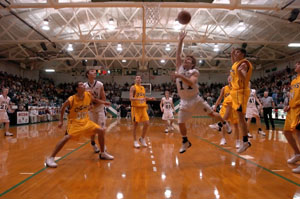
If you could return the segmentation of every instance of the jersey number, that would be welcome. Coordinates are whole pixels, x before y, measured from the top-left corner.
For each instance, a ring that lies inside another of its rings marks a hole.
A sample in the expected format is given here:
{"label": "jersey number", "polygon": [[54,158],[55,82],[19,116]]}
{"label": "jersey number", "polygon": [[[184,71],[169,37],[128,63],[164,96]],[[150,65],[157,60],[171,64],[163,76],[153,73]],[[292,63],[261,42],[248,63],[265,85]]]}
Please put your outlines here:
{"label": "jersey number", "polygon": [[[183,82],[181,81],[179,81],[180,85],[180,89],[183,90],[184,90],[183,86]],[[194,89],[190,86],[188,86],[188,88],[189,90]]]}

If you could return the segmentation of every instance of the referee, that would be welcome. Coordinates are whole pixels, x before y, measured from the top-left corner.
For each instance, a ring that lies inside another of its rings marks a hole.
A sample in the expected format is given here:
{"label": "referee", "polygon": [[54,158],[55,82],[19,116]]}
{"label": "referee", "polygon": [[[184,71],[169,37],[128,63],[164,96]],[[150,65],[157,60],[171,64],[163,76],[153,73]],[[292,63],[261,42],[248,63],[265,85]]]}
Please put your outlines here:
{"label": "referee", "polygon": [[275,108],[275,105],[272,97],[270,97],[268,91],[266,91],[264,92],[264,96],[261,100],[261,102],[263,106],[263,111],[264,119],[266,126],[266,130],[269,130],[269,118],[271,123],[272,127],[272,130],[275,130],[275,127],[274,122],[272,118],[272,108]]}

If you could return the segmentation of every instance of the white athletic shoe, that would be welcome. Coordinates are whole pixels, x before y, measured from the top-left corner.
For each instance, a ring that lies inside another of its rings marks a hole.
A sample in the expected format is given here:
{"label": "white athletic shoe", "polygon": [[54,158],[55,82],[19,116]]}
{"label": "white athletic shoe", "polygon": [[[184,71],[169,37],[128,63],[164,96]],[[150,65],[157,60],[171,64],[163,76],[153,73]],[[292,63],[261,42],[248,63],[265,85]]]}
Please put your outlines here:
{"label": "white athletic shoe", "polygon": [[136,148],[140,148],[140,143],[139,145],[138,141],[134,141],[134,147]]}
{"label": "white athletic shoe", "polygon": [[287,163],[292,164],[297,163],[295,162],[300,161],[300,154],[296,154],[291,157],[291,158],[287,160]]}
{"label": "white athletic shoe", "polygon": [[224,138],[222,138],[220,142],[220,145],[225,145],[226,143],[226,139]]}
{"label": "white athletic shoe", "polygon": [[145,139],[141,137],[140,136],[139,141],[141,144],[141,146],[146,147],[148,146],[146,143]]}
{"label": "white athletic shoe", "polygon": [[167,132],[169,131],[167,127],[165,130],[165,133],[169,133]]}
{"label": "white athletic shoe", "polygon": [[219,131],[221,131],[221,127],[217,124],[219,123],[214,123],[216,124],[210,124],[209,127],[214,130]]}
{"label": "white athletic shoe", "polygon": [[266,136],[265,132],[261,130],[259,130],[258,133],[259,134],[263,136]]}
{"label": "white athletic shoe", "polygon": [[182,145],[179,151],[180,153],[184,153],[187,149],[191,147],[192,144],[188,141],[184,143],[182,143]]}
{"label": "white athletic shoe", "polygon": [[240,144],[241,144],[240,140],[236,140],[236,148],[239,149],[240,148]]}
{"label": "white athletic shoe", "polygon": [[293,174],[294,173],[300,173],[300,166],[296,167],[298,168],[292,169]]}
{"label": "white athletic shoe", "polygon": [[94,145],[92,145],[92,147],[95,153],[99,153],[100,151],[100,150],[96,144]]}
{"label": "white athletic shoe", "polygon": [[13,134],[9,132],[5,132],[5,136],[13,136]]}
{"label": "white athletic shoe", "polygon": [[228,134],[231,134],[232,132],[232,130],[230,124],[227,122],[226,121],[225,127],[227,131]]}
{"label": "white athletic shoe", "polygon": [[253,135],[249,132],[248,131],[247,135],[249,138],[253,138]]}
{"label": "white athletic shoe", "polygon": [[99,154],[99,158],[105,160],[113,160],[114,158],[115,157],[111,155],[107,152],[103,152]]}
{"label": "white athletic shoe", "polygon": [[53,168],[56,168],[57,166],[57,165],[54,160],[54,157],[49,157],[45,159],[47,160],[45,162],[46,166]]}
{"label": "white athletic shoe", "polygon": [[251,145],[252,144],[248,141],[249,142],[243,142],[241,146],[237,151],[239,153],[241,153],[247,150]]}

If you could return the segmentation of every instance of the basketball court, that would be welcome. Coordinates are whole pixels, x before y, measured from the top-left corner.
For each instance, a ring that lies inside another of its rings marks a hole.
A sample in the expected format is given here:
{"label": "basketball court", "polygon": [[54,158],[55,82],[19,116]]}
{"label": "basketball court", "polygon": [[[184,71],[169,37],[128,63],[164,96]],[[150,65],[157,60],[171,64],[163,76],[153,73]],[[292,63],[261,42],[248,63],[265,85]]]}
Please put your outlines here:
{"label": "basketball court", "polygon": [[233,135],[227,135],[227,146],[218,146],[220,136],[218,132],[211,131],[208,127],[212,119],[202,118],[195,118],[188,124],[190,131],[191,149],[183,154],[179,154],[180,142],[178,128],[175,124],[175,132],[164,134],[164,125],[160,119],[151,119],[151,125],[147,138],[148,148],[133,149],[130,121],[123,119],[119,120],[113,119],[108,120],[107,146],[116,159],[111,161],[99,160],[97,154],[93,153],[89,140],[85,139],[68,143],[59,154],[58,169],[44,168],[44,160],[57,142],[64,134],[64,129],[57,129],[57,122],[12,127],[11,132],[15,133],[16,137],[1,138],[1,185],[0,192],[2,198],[119,198],[240,198],[299,198],[300,176],[290,171],[293,166],[286,165],[286,159],[292,154],[282,133],[280,124],[275,127],[279,130],[267,132],[266,138],[255,134],[251,140],[253,147],[243,154],[237,154],[235,147]]}
{"label": "basketball court", "polygon": [[[97,70],[97,80],[122,85],[134,83],[134,75],[142,76],[147,95],[160,98],[162,91],[154,89],[156,84],[171,83],[170,73],[175,71],[178,34],[183,30],[188,32],[183,50],[183,55],[193,54],[197,60],[197,68],[200,72],[199,82],[225,82],[231,66],[230,49],[242,46],[249,52],[249,59],[255,66],[255,78],[277,70],[272,68],[277,62],[284,67],[286,63],[291,63],[298,59],[300,52],[297,48],[289,48],[289,44],[300,45],[299,19],[290,19],[293,9],[299,8],[300,2],[288,0],[207,0],[183,2],[145,2],[85,0],[0,0],[0,69],[11,74],[37,80],[41,77],[53,80],[56,84],[86,81],[85,73],[86,69],[93,68]],[[97,199],[241,199],[266,199],[300,199],[300,174],[292,173],[291,169],[296,168],[299,164],[287,164],[287,160],[292,156],[293,152],[283,133],[283,121],[276,123],[276,130],[265,131],[267,136],[258,135],[253,123],[250,127],[252,147],[242,154],[237,153],[234,134],[226,135],[227,145],[219,146],[221,134],[209,128],[208,125],[217,122],[205,116],[199,114],[189,121],[187,125],[189,139],[192,144],[191,148],[180,155],[181,137],[177,121],[173,125],[175,130],[165,134],[165,122],[157,117],[151,118],[146,140],[148,147],[133,148],[132,123],[130,119],[108,118],[106,127],[106,145],[115,160],[99,160],[99,154],[93,152],[88,138],[68,142],[56,158],[58,168],[45,167],[44,162],[58,142],[65,134],[67,121],[61,129],[56,121],[31,124],[26,120],[24,125],[11,126],[12,137],[0,136],[0,198],[7,199]],[[180,24],[176,18],[183,9],[191,14],[191,21],[185,25]],[[129,89],[122,92],[121,98],[129,99]],[[115,107],[111,106],[108,114],[116,114]],[[141,135],[142,127],[138,127],[137,138]],[[277,113],[284,119],[285,113],[281,110]],[[7,63],[18,67],[12,70]],[[4,130],[0,129],[1,136]]]}

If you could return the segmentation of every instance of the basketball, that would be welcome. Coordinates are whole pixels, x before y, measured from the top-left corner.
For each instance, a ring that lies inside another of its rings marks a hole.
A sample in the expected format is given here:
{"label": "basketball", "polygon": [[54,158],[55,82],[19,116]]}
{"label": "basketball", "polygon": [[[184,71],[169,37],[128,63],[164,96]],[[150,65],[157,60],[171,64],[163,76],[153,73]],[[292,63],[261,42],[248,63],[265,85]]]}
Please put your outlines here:
{"label": "basketball", "polygon": [[189,12],[185,11],[181,11],[178,15],[177,18],[180,24],[185,25],[189,23],[191,19],[191,14]]}

